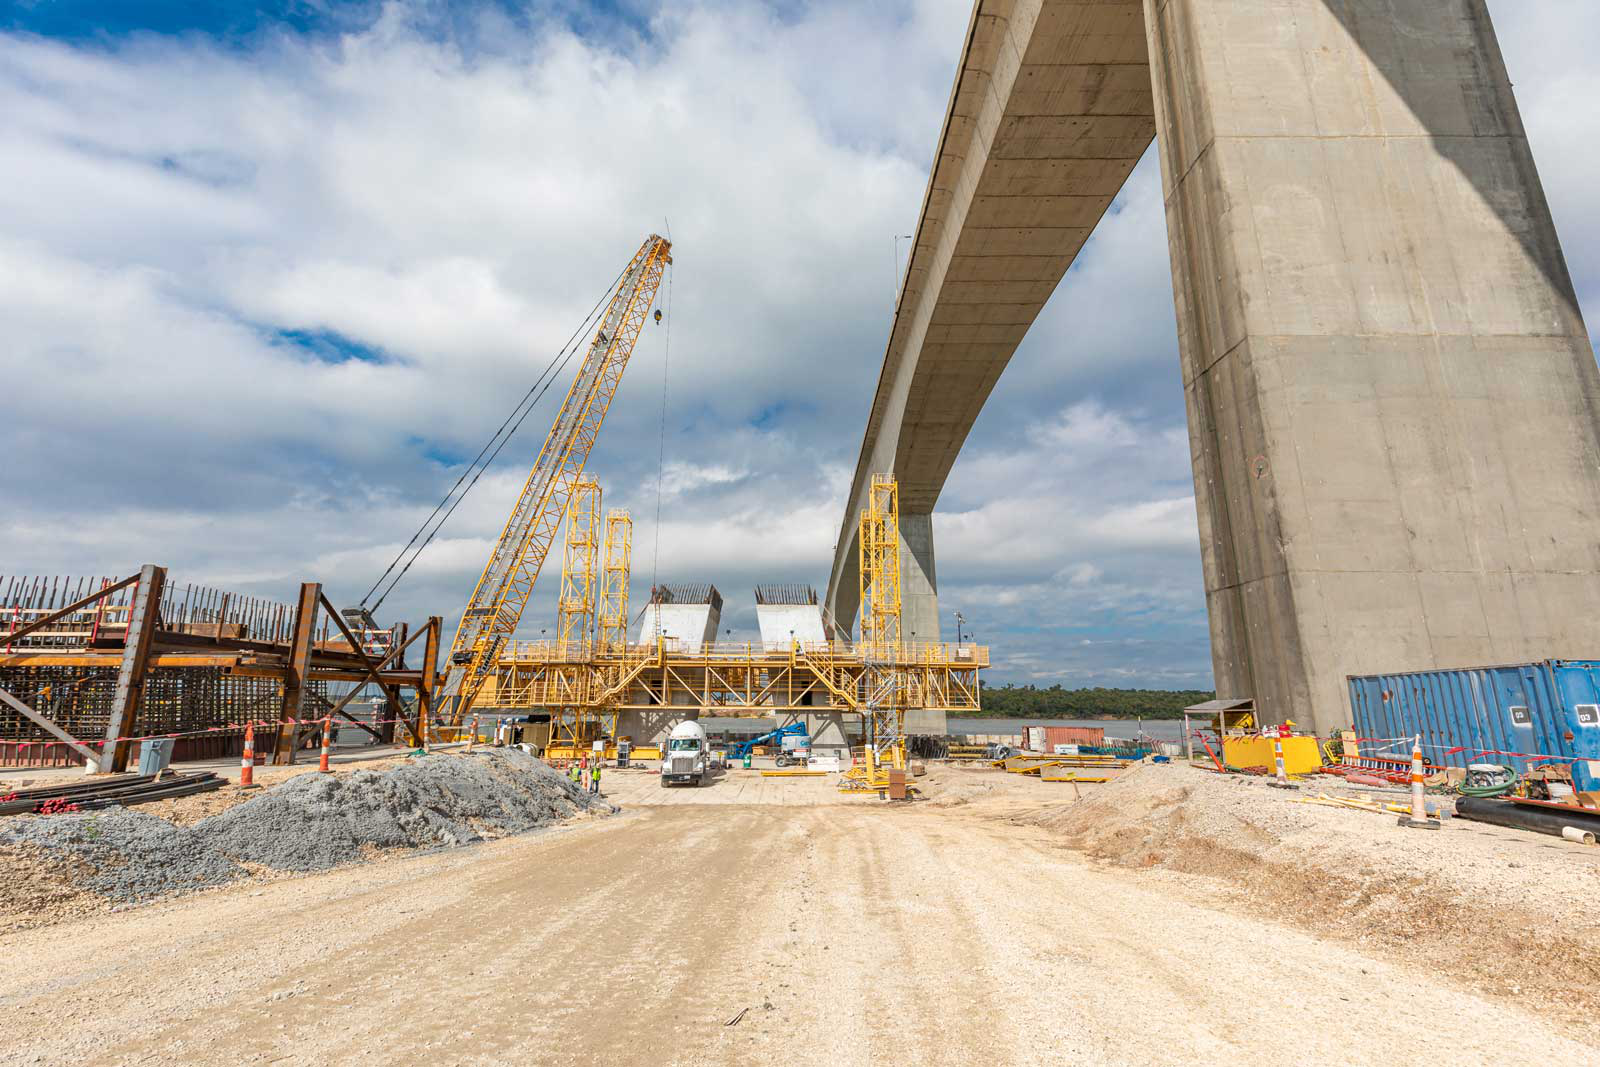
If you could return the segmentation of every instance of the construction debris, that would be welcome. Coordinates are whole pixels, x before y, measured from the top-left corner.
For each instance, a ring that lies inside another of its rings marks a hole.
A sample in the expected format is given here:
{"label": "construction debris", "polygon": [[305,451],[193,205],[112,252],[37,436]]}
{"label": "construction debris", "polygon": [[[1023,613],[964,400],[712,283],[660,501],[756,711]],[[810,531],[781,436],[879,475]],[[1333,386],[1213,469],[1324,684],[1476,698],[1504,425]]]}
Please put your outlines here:
{"label": "construction debris", "polygon": [[187,774],[127,775],[105,780],[46,786],[0,794],[0,815],[35,814],[57,814],[129,806],[218,790],[228,783],[210,771]]}

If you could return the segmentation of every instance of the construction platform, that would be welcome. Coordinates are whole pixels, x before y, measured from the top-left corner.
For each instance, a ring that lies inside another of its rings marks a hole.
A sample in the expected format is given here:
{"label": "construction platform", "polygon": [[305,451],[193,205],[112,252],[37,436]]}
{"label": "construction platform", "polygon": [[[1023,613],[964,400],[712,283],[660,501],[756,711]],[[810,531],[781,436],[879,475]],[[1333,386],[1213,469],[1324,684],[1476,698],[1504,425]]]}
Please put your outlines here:
{"label": "construction platform", "polygon": [[595,721],[600,733],[651,741],[679,720],[699,714],[723,717],[794,715],[822,719],[855,716],[888,703],[937,715],[974,713],[982,706],[978,672],[989,666],[989,647],[965,643],[925,643],[867,650],[849,641],[811,642],[778,647],[755,643],[686,645],[663,639],[654,643],[601,648],[546,642],[514,642],[502,653],[475,706],[486,714],[515,714],[537,710]]}
{"label": "construction platform", "polygon": [[888,699],[880,690],[892,690],[904,706],[968,713],[980,709],[979,671],[989,666],[989,647],[970,644],[906,644],[867,656],[851,642],[832,641],[771,648],[755,643],[703,645],[687,648],[666,641],[607,649],[564,648],[554,642],[513,642],[503,653],[476,701],[479,708],[522,709],[582,706],[607,711],[658,711],[677,706],[722,716],[828,712],[859,713],[873,702]]}

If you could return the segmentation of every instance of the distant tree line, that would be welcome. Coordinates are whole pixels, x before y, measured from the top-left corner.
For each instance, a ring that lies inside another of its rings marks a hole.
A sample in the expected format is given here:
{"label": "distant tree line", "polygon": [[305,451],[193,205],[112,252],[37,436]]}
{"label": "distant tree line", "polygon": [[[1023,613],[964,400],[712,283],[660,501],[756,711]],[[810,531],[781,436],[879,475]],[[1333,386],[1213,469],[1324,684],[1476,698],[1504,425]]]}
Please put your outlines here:
{"label": "distant tree line", "polygon": [[1007,718],[1076,719],[1106,718],[1129,719],[1135,718],[1168,719],[1180,718],[1185,707],[1216,698],[1212,691],[1097,688],[1067,689],[1057,684],[1046,688],[1007,685],[998,687],[983,685],[981,717]]}

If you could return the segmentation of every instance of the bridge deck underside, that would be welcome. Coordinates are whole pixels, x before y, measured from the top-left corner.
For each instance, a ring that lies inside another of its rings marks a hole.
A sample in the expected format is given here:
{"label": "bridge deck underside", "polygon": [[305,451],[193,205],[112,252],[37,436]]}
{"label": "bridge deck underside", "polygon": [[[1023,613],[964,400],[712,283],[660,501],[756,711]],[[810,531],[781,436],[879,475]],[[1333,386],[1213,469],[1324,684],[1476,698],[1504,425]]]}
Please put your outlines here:
{"label": "bridge deck underside", "polygon": [[892,470],[899,478],[902,513],[930,514],[974,421],[1016,348],[1155,136],[1155,116],[1141,0],[1038,4],[982,3],[975,12],[924,203],[837,550],[828,600],[842,625],[854,617],[855,523],[871,473]]}

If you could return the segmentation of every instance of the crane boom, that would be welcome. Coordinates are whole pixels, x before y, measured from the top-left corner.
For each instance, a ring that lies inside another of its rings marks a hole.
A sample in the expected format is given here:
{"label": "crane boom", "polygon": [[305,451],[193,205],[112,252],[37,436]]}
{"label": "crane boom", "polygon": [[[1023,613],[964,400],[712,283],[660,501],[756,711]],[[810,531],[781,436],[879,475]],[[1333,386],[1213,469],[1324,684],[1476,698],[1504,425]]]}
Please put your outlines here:
{"label": "crane boom", "polygon": [[445,701],[441,718],[449,725],[460,725],[502,648],[517,628],[542,565],[552,545],[570,497],[609,408],[671,256],[671,243],[654,233],[644,241],[624,273],[518,499],[477,584],[454,637],[444,680]]}

